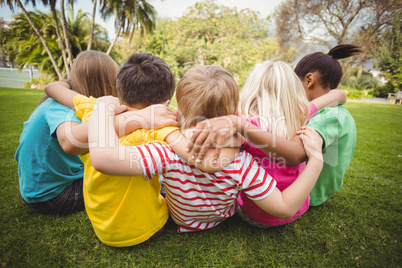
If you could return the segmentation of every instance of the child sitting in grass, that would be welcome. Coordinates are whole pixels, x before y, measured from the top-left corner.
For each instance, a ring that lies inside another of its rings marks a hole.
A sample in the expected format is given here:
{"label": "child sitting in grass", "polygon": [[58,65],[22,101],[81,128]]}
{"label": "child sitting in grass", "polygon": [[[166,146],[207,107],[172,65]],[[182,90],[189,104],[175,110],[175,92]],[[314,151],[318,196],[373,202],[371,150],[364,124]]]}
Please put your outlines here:
{"label": "child sitting in grass", "polygon": [[[20,143],[14,157],[18,163],[19,186],[22,197],[26,203],[33,211],[43,214],[65,215],[84,210],[84,201],[82,189],[84,168],[81,160],[76,154],[82,153],[89,150],[84,148],[72,148],[69,144],[67,134],[82,132],[82,126],[73,111],[51,99],[46,99],[38,106],[25,124],[20,139]],[[84,95],[89,96],[87,85],[91,84],[91,92],[92,96],[117,95],[115,86],[118,66],[112,58],[104,53],[97,51],[84,51],[78,55],[73,64],[71,71],[71,79],[67,82],[60,82],[68,87],[67,94],[77,92]],[[91,70],[90,74],[84,70]]]}
{"label": "child sitting in grass", "polygon": [[[143,176],[113,176],[102,174],[93,168],[88,153],[80,156],[84,164],[84,182],[83,188],[86,211],[98,238],[104,243],[110,246],[119,247],[131,246],[145,241],[160,231],[165,224],[169,216],[165,200],[160,194],[161,187],[158,174],[146,181]],[[175,89],[175,77],[166,63],[161,59],[149,53],[133,53],[122,66],[117,75],[117,93],[129,111],[138,111],[152,104],[166,103],[170,101]],[[83,123],[88,121],[96,100],[73,92],[57,84],[46,88],[46,93],[52,97],[70,107],[75,105],[77,117],[81,118]],[[154,130],[139,129],[121,138],[119,144],[132,146],[146,143],[155,139],[163,143],[164,138],[173,131],[177,129],[176,127],[167,127]],[[168,107],[164,106],[166,115],[162,125],[177,125],[174,115]],[[75,142],[76,137],[68,139],[72,146],[81,146]],[[144,115],[145,125],[150,123],[149,113]],[[161,127],[159,119],[154,126]],[[86,130],[79,134],[87,136]],[[127,117],[122,116],[124,121]],[[138,119],[131,122],[138,122]]]}
{"label": "child sitting in grass", "polygon": [[[211,127],[215,125],[217,130],[222,133],[231,128],[236,131],[240,127],[245,137],[252,142],[246,141],[242,149],[247,150],[262,167],[276,180],[278,190],[283,191],[295,181],[304,169],[305,163],[292,166],[292,158],[299,156],[304,161],[307,156],[300,140],[295,133],[320,109],[334,102],[346,101],[346,93],[336,90],[325,96],[317,99],[309,103],[302,85],[299,79],[288,64],[281,61],[271,62],[267,61],[256,66],[247,79],[241,91],[241,109],[245,116],[240,117],[228,116],[207,120],[198,124],[197,129],[203,124]],[[308,210],[310,198],[306,198],[303,204],[293,217],[284,219],[271,215],[260,208],[244,193],[240,193],[238,200],[239,207],[238,214],[246,221],[255,226],[263,228],[281,225],[294,221]],[[194,133],[192,137],[194,139],[198,133]]]}
{"label": "child sitting in grass", "polygon": [[[120,105],[118,98],[107,97],[99,99],[89,122],[89,131],[90,157],[93,167],[100,172],[117,176],[143,176],[150,180],[155,174],[163,174],[163,181],[166,191],[166,199],[172,218],[179,226],[178,232],[205,230],[215,226],[236,212],[236,200],[241,190],[260,207],[265,211],[280,218],[288,218],[294,215],[308,196],[317,179],[322,167],[321,143],[317,133],[308,128],[303,128],[301,133],[309,160],[305,169],[295,181],[285,190],[281,193],[276,187],[276,182],[252,157],[249,153],[238,148],[225,148],[222,152],[219,161],[220,171],[213,173],[207,173],[194,166],[189,153],[182,147],[175,150],[185,157],[180,157],[167,145],[160,143],[155,143],[134,147],[121,146],[113,126],[115,109]],[[207,118],[235,114],[238,106],[239,92],[237,85],[231,74],[219,66],[198,66],[189,70],[180,81],[176,90],[176,96],[179,110],[178,119],[181,129],[185,136],[189,136],[193,128],[198,122]],[[179,142],[180,131],[176,130],[167,135],[165,139],[171,145]],[[120,183],[119,178],[115,177],[113,182]],[[204,159],[210,159],[208,153]]]}
{"label": "child sitting in grass", "polygon": [[[317,206],[322,204],[342,188],[344,175],[351,162],[353,156],[356,143],[356,126],[353,118],[343,105],[339,105],[335,107],[328,107],[319,111],[315,117],[311,119],[308,125],[317,131],[323,139],[323,146],[324,166],[319,178],[311,193],[311,206]],[[312,53],[302,58],[295,68],[295,72],[302,82],[308,99],[312,101],[332,93],[339,84],[343,75],[342,67],[338,60],[356,55],[362,52],[360,48],[354,45],[346,44],[342,44],[333,48],[326,54],[319,52]]]}

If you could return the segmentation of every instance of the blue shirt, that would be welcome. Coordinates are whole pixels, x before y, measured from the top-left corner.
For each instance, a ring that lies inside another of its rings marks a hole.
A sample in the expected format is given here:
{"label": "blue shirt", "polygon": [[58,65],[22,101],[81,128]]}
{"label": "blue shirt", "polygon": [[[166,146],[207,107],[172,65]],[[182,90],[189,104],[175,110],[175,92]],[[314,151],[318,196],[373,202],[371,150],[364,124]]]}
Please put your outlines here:
{"label": "blue shirt", "polygon": [[52,99],[48,99],[36,108],[28,120],[24,124],[24,128],[20,137],[20,143],[15,154],[15,158],[18,163],[18,170],[20,190],[22,196],[27,202],[32,203],[43,202],[51,199],[57,196],[63,192],[65,188],[76,180],[83,177],[83,164],[78,156],[65,153],[58,141],[56,133],[57,128],[60,124],[70,121],[81,123],[75,115],[74,111],[58,103]]}

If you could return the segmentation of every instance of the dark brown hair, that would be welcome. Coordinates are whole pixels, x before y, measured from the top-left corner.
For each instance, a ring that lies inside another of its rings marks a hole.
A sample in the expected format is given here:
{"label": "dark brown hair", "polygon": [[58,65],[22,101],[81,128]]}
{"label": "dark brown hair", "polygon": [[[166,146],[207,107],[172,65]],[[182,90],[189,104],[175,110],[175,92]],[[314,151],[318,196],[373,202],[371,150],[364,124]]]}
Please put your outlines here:
{"label": "dark brown hair", "polygon": [[121,100],[127,105],[132,106],[137,104],[150,105],[159,103],[171,99],[173,95],[175,87],[175,77],[168,65],[160,58],[149,53],[133,53],[122,66],[117,76],[117,89]]}
{"label": "dark brown hair", "polygon": [[109,95],[117,96],[116,83],[116,79],[119,68],[116,62],[108,55],[100,51],[88,50],[80,53],[75,59],[71,69],[69,82],[71,86],[71,89],[87,97],[92,96],[96,98]]}
{"label": "dark brown hair", "polygon": [[331,90],[337,88],[343,75],[343,71],[338,59],[342,59],[361,53],[361,49],[357,46],[349,44],[343,44],[334,47],[326,54],[319,52],[312,53],[302,58],[296,66],[294,70],[301,80],[309,73],[317,72],[320,74],[320,78],[322,86],[326,87],[330,87]]}

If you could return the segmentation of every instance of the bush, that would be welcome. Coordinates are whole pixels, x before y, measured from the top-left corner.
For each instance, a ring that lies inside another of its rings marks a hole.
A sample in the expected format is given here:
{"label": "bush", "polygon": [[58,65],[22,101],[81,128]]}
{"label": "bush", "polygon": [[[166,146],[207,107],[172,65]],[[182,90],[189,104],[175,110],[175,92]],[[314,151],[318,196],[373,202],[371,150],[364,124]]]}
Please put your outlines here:
{"label": "bush", "polygon": [[348,99],[355,100],[359,100],[363,97],[368,98],[372,98],[373,96],[372,92],[368,89],[360,90],[356,89],[353,87],[347,86],[343,86],[343,84],[340,88],[344,91],[345,91]]}
{"label": "bush", "polygon": [[353,88],[357,90],[362,90],[369,89],[373,90],[378,88],[381,87],[381,83],[379,79],[374,77],[373,77],[371,73],[366,73],[365,71],[359,79],[355,76],[351,75],[345,76],[345,77],[342,82],[342,85],[345,86]]}
{"label": "bush", "polygon": [[387,97],[388,95],[388,93],[392,93],[396,92],[396,89],[390,81],[384,85],[382,86],[372,90],[371,92],[373,96],[378,97]]}
{"label": "bush", "polygon": [[26,88],[38,88],[38,85],[45,85],[55,81],[48,75],[42,75],[42,76],[35,78],[30,79],[30,80],[23,83],[23,87]]}

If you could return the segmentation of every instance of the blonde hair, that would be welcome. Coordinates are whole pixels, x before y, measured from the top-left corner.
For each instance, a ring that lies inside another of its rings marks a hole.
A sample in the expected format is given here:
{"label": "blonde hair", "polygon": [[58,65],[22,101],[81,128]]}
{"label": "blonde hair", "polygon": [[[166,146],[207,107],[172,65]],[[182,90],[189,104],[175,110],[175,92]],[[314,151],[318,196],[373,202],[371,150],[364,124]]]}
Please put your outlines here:
{"label": "blonde hair", "polygon": [[193,126],[204,119],[227,115],[236,113],[238,107],[239,97],[239,89],[236,82],[231,74],[220,66],[208,65],[199,65],[187,71],[177,85],[176,93],[176,97],[179,109],[178,120],[181,127],[186,128]]}
{"label": "blonde hair", "polygon": [[265,62],[255,67],[247,79],[242,89],[241,96],[241,109],[248,117],[253,116],[258,118],[261,124],[261,128],[266,129],[281,137],[289,139],[293,138],[297,130],[306,123],[310,110],[305,91],[300,80],[288,64],[280,61],[274,62]]}
{"label": "blonde hair", "polygon": [[96,98],[108,95],[118,96],[116,88],[116,81],[119,68],[116,62],[109,56],[102,52],[90,50],[90,51],[81,52],[74,61],[71,69],[69,82],[72,89],[86,96],[92,96]]}

